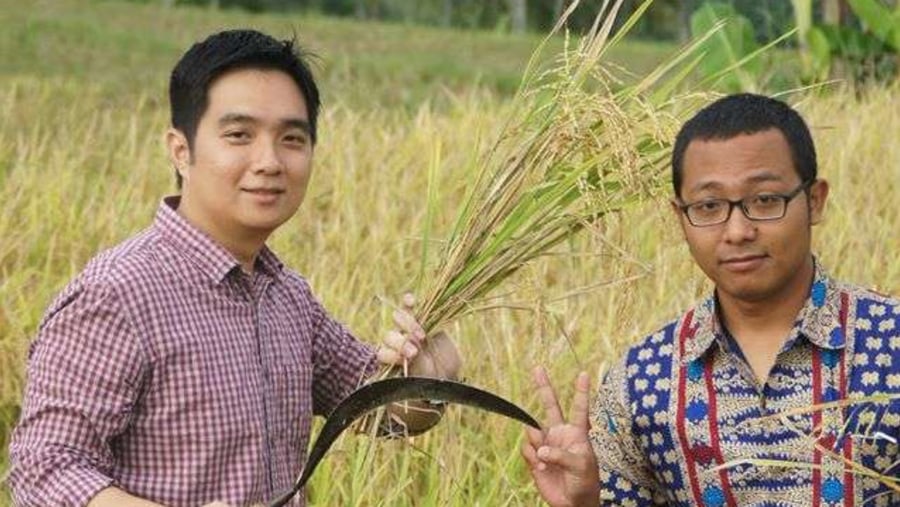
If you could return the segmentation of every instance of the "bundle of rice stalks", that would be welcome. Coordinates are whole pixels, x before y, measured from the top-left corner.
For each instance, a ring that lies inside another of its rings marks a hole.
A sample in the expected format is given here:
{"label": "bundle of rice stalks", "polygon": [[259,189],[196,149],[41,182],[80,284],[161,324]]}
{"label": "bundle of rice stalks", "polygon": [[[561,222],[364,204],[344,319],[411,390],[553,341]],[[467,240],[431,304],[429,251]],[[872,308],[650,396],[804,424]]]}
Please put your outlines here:
{"label": "bundle of rice stalks", "polygon": [[[579,4],[574,1],[532,57],[500,135],[478,163],[474,178],[439,257],[439,264],[420,292],[425,296],[415,315],[435,344],[447,342],[439,329],[472,308],[529,262],[550,253],[557,245],[613,213],[619,212],[656,193],[663,187],[674,136],[686,116],[711,97],[687,89],[686,81],[702,57],[703,44],[721,28],[719,24],[640,79],[624,69],[606,62],[605,57],[627,34],[653,1],[647,0],[613,33],[616,17],[624,0],[605,1],[590,31],[574,45],[566,33],[564,50],[542,71],[537,64],[550,38],[562,32],[567,18]],[[385,414],[383,410],[370,414],[356,428],[374,435]],[[429,215],[434,215],[434,167],[429,178]],[[752,54],[720,73],[726,75],[756,54]],[[405,368],[382,372],[386,375],[406,373]],[[423,244],[429,244],[429,230]],[[423,250],[423,264],[428,252]]]}
{"label": "bundle of rice stalks", "polygon": [[[500,137],[480,160],[476,178],[469,190],[441,255],[435,274],[427,278],[423,302],[415,315],[429,333],[434,331],[468,310],[527,263],[550,252],[555,246],[610,214],[621,211],[662,188],[674,135],[686,115],[709,96],[685,90],[686,79],[701,59],[703,43],[721,28],[721,24],[684,48],[642,79],[629,74],[626,70],[606,62],[605,56],[632,28],[651,3],[646,0],[613,35],[614,22],[623,0],[605,2],[591,30],[575,45],[566,34],[566,45],[547,70],[534,70],[547,41],[535,52]],[[550,36],[561,32],[567,16],[578,6],[573,2]]]}

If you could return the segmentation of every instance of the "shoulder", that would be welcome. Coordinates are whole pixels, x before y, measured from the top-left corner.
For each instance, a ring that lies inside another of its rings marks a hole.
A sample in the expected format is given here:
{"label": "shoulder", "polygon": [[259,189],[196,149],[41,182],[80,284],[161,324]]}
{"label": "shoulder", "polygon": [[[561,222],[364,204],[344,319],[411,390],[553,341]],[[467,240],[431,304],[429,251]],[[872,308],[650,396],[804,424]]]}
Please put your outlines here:
{"label": "shoulder", "polygon": [[105,318],[107,322],[120,321],[139,334],[140,322],[146,322],[155,303],[172,298],[172,281],[176,279],[170,274],[177,253],[162,246],[162,238],[151,229],[147,229],[106,250],[100,252],[87,262],[85,266],[56,296],[46,310],[41,321],[40,329],[68,315],[75,316],[89,312],[97,318]]}
{"label": "shoulder", "polygon": [[[873,290],[842,283],[840,287],[843,293],[849,294],[848,323],[858,338],[870,338],[875,337],[894,338],[893,348],[900,346],[896,341],[900,324],[900,299],[880,293]],[[886,349],[888,344],[884,344]]]}
{"label": "shoulder", "polygon": [[81,272],[72,279],[57,296],[48,309],[46,318],[79,297],[92,296],[106,299],[123,296],[121,289],[131,287],[141,288],[147,279],[151,277],[153,259],[152,246],[156,239],[150,230],[146,230],[109,249],[102,251],[89,260]]}
{"label": "shoulder", "polygon": [[843,291],[849,294],[853,303],[855,304],[857,316],[866,316],[886,318],[892,318],[900,316],[900,300],[895,296],[884,294],[875,290],[854,285],[841,283],[839,286]]}
{"label": "shoulder", "polygon": [[280,280],[284,284],[285,288],[297,293],[312,297],[313,293],[309,282],[303,275],[291,269],[284,268],[281,274]]}
{"label": "shoulder", "polygon": [[655,374],[666,365],[671,364],[678,354],[678,332],[685,317],[693,312],[692,310],[668,322],[651,333],[645,336],[627,348],[610,372],[611,376],[615,375],[621,378],[629,378],[642,374]]}
{"label": "shoulder", "polygon": [[291,302],[292,306],[296,306],[303,311],[313,310],[315,312],[319,304],[308,279],[295,271],[285,268],[281,273],[279,280],[280,289],[286,298]]}
{"label": "shoulder", "polygon": [[151,228],[136,235],[109,249],[102,251],[89,261],[77,279],[85,286],[103,286],[115,289],[135,290],[145,286],[154,276],[158,276],[158,269],[162,264],[158,245],[160,238]]}
{"label": "shoulder", "polygon": [[850,329],[848,345],[851,351],[851,364],[848,381],[852,390],[868,395],[887,390],[894,393],[900,390],[900,376],[897,372],[896,358],[900,345],[900,301],[896,298],[857,286],[843,284],[842,291],[850,295],[847,324]]}
{"label": "shoulder", "polygon": [[601,397],[617,400],[619,405],[626,407],[632,415],[635,410],[651,409],[667,402],[674,370],[679,363],[680,351],[678,345],[679,332],[686,317],[694,314],[691,310],[667,322],[629,347],[621,356],[605,377],[601,391]]}

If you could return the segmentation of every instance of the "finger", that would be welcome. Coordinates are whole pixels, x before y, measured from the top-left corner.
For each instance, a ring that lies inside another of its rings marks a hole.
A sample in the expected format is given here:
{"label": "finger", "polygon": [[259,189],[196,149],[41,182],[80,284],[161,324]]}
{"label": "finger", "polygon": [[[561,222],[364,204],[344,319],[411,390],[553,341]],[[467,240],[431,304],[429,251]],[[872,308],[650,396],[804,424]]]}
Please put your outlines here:
{"label": "finger", "polygon": [[590,425],[589,418],[589,396],[590,384],[589,375],[583,371],[576,377],[575,388],[575,393],[571,410],[571,418],[570,422],[575,425],[586,431],[589,430]]}
{"label": "finger", "polygon": [[575,475],[582,475],[590,471],[590,459],[585,455],[556,447],[547,446],[543,446],[537,449],[537,457],[541,462],[561,468]]}
{"label": "finger", "polygon": [[416,299],[414,294],[407,292],[402,297],[402,303],[405,310],[411,313],[414,308],[416,303]]}
{"label": "finger", "polygon": [[543,445],[544,440],[544,436],[543,432],[537,429],[529,427],[526,427],[526,433],[527,441],[536,449]]}
{"label": "finger", "polygon": [[462,365],[462,359],[454,341],[443,331],[438,331],[421,344],[420,352],[412,368],[415,375],[452,379],[457,379]]}
{"label": "finger", "polygon": [[548,426],[553,426],[565,423],[557,397],[549,378],[544,368],[539,366],[535,368],[533,377],[539,399],[544,408]]}
{"label": "finger", "polygon": [[533,446],[527,442],[523,442],[520,449],[522,456],[531,469],[542,468],[542,465],[544,465],[537,456],[537,448]]}
{"label": "finger", "polygon": [[397,331],[393,330],[388,332],[385,336],[384,341],[384,345],[389,348],[392,349],[402,356],[408,358],[413,358],[418,352],[418,347],[404,335]]}
{"label": "finger", "polygon": [[382,346],[377,349],[376,356],[379,362],[383,364],[391,365],[395,365],[399,364],[404,361],[404,357],[395,350],[385,346]]}
{"label": "finger", "polygon": [[425,339],[425,331],[412,314],[406,311],[396,310],[393,313],[394,322],[401,330],[411,335],[416,341],[420,342]]}

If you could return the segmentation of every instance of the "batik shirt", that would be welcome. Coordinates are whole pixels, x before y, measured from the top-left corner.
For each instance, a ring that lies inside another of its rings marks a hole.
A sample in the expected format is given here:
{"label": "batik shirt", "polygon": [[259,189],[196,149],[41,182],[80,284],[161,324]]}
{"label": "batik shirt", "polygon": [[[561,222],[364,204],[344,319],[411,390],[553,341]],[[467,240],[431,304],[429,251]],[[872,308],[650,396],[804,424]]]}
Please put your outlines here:
{"label": "batik shirt", "polygon": [[599,463],[602,505],[629,506],[792,506],[801,507],[900,506],[900,494],[872,476],[879,475],[896,487],[900,471],[900,398],[900,301],[834,281],[818,267],[810,293],[764,385],[759,382],[718,319],[715,297],[711,297],[630,349],[606,377],[592,414],[591,440]]}
{"label": "batik shirt", "polygon": [[[22,417],[12,438],[10,483],[17,506],[80,507],[108,485],[168,506],[198,506],[217,500],[236,506],[267,502],[291,487],[303,467],[313,414],[327,414],[375,369],[373,349],[358,341],[326,312],[302,277],[288,270],[267,247],[261,251],[252,275],[245,274],[233,256],[176,212],[177,197],[160,204],[153,227],[95,258],[51,305],[31,347]],[[305,503],[301,493],[292,505]]]}

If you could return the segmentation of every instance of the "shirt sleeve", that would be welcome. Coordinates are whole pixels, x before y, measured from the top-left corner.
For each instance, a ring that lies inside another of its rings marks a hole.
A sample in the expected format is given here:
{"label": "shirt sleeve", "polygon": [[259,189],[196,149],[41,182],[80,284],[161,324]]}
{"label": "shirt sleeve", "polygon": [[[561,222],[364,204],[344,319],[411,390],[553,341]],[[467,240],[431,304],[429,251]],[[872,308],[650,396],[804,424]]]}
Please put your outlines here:
{"label": "shirt sleeve", "polygon": [[312,305],[313,327],[313,410],[315,414],[326,416],[335,408],[340,401],[359,386],[377,370],[377,364],[374,348],[356,339],[347,328],[332,318],[310,292],[309,299]]}
{"label": "shirt sleeve", "polygon": [[647,461],[632,428],[633,418],[628,408],[627,395],[628,387],[623,363],[609,372],[599,392],[592,415],[590,438],[598,463],[600,482],[600,505],[605,506],[620,506],[645,507],[666,505],[664,494]]}
{"label": "shirt sleeve", "polygon": [[11,468],[8,481],[18,506],[84,506],[101,490],[114,484],[111,474],[115,461],[111,441],[128,427],[132,408],[138,396],[144,359],[119,301],[110,287],[100,284],[88,286],[76,279],[57,299],[49,310],[30,349],[27,368],[28,377],[20,420],[13,434],[10,448]]}

